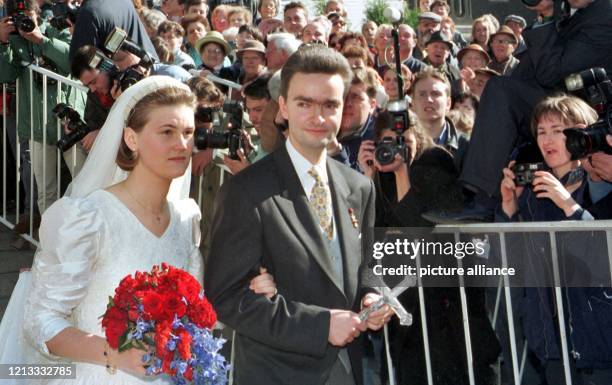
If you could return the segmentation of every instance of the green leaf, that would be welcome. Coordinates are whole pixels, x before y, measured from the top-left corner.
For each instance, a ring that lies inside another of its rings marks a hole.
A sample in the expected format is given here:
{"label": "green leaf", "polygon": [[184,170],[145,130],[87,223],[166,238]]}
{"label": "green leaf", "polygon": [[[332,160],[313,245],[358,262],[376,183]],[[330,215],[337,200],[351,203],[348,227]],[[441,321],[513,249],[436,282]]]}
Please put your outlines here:
{"label": "green leaf", "polygon": [[119,347],[118,351],[121,352],[122,352],[129,349],[133,347],[132,342],[132,340],[128,340],[127,338],[129,331],[128,331],[121,336],[119,342]]}

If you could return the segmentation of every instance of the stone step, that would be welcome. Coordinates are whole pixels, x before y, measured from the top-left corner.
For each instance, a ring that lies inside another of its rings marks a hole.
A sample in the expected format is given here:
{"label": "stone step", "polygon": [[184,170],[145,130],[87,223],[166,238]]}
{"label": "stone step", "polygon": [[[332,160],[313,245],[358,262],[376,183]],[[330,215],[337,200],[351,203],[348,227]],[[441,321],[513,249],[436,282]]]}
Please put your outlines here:
{"label": "stone step", "polygon": [[4,273],[0,275],[0,298],[9,298],[16,284],[18,279],[19,273]]}
{"label": "stone step", "polygon": [[0,275],[4,273],[18,273],[21,268],[27,268],[31,267],[34,255],[34,251],[30,250],[26,250],[22,251],[13,250],[11,251],[0,251]]}
{"label": "stone step", "polygon": [[0,297],[0,321],[3,317],[4,313],[9,301],[9,299],[10,298]]}

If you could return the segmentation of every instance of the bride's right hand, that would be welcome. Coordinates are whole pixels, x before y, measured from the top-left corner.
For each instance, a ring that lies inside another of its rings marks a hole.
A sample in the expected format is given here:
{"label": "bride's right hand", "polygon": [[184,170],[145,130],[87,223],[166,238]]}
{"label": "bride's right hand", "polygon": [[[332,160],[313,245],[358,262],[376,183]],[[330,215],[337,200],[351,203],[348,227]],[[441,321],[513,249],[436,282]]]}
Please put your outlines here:
{"label": "bride's right hand", "polygon": [[277,288],[272,275],[268,273],[266,268],[259,268],[260,274],[251,280],[249,288],[257,294],[262,294],[268,298],[272,298],[273,296],[277,294]]}
{"label": "bride's right hand", "polygon": [[110,362],[116,366],[118,370],[120,370],[134,374],[140,376],[146,376],[146,369],[143,362],[143,358],[147,353],[147,352],[136,348],[132,348],[119,353],[117,350],[111,350],[110,358]]}

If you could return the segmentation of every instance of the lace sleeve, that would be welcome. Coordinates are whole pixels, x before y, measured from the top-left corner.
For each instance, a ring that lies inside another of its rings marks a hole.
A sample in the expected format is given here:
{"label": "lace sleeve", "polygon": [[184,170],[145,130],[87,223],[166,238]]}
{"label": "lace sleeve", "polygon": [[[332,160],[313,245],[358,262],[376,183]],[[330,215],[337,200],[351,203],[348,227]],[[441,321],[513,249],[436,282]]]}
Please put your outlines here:
{"label": "lace sleeve", "polygon": [[62,198],[50,207],[43,216],[40,229],[40,247],[36,253],[32,269],[32,288],[26,304],[24,320],[24,335],[44,355],[53,359],[59,358],[49,354],[46,343],[63,330],[72,325],[70,320],[73,309],[78,305],[85,295],[91,278],[93,266],[99,251],[101,234],[103,225],[101,216],[97,214],[91,202],[78,198]]}

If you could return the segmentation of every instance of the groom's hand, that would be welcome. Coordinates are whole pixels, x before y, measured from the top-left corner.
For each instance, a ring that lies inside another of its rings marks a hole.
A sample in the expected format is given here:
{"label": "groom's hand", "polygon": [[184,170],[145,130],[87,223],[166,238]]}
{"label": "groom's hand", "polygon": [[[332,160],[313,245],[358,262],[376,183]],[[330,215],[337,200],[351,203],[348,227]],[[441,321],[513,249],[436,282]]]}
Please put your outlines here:
{"label": "groom's hand", "polygon": [[358,315],[352,311],[331,309],[330,312],[331,315],[330,320],[330,326],[328,340],[331,345],[342,347],[351,342],[360,335],[361,332],[367,330],[367,326],[365,322],[361,322]]}
{"label": "groom's hand", "polygon": [[[369,329],[376,331],[383,327],[390,319],[394,313],[389,305],[385,305],[377,310],[371,313],[366,321],[366,324]],[[372,293],[368,293],[363,297],[362,302],[362,308],[364,309],[370,306],[378,301],[381,297],[380,295]]]}

